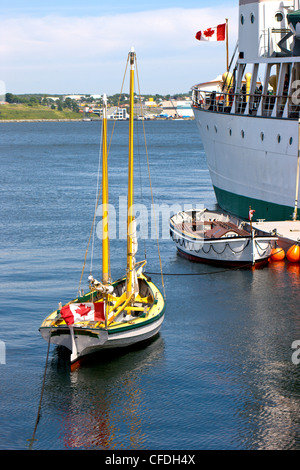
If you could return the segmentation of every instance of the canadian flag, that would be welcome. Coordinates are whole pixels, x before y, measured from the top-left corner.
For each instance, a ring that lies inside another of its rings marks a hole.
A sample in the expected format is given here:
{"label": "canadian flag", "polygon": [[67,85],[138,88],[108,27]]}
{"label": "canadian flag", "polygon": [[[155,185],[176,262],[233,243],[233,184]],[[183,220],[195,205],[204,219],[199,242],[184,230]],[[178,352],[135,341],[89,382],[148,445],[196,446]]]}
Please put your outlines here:
{"label": "canadian flag", "polygon": [[203,31],[198,31],[195,36],[196,39],[200,41],[225,41],[226,23],[225,23],[215,26],[216,27],[211,27]]}
{"label": "canadian flag", "polygon": [[255,211],[255,210],[250,209],[249,212],[249,220],[252,220],[253,215]]}
{"label": "canadian flag", "polygon": [[67,325],[71,325],[77,322],[84,321],[105,321],[104,308],[104,302],[98,302],[96,303],[73,303],[63,306],[60,312],[61,316],[65,321]]}

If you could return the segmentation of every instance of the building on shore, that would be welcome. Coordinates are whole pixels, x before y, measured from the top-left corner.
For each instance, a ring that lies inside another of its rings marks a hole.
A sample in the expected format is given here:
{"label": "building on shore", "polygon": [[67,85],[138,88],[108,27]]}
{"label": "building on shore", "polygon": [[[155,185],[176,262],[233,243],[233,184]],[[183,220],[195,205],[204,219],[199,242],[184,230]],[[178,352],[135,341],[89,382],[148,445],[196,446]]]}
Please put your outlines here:
{"label": "building on shore", "polygon": [[125,120],[129,119],[129,116],[125,107],[112,107],[107,109],[107,119],[116,120]]}
{"label": "building on shore", "polygon": [[179,101],[178,100],[176,109],[177,113],[178,118],[189,119],[193,118],[192,101],[190,100],[186,100],[182,101]]}

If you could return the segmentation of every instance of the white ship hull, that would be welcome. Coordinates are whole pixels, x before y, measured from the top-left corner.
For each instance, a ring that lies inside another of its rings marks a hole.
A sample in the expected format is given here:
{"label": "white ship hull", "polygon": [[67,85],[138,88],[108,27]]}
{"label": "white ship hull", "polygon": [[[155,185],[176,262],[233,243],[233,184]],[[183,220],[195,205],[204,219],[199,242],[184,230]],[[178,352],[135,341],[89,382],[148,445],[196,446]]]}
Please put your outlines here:
{"label": "white ship hull", "polygon": [[291,219],[294,210],[297,167],[298,137],[298,121],[273,118],[265,118],[243,115],[216,113],[194,107],[194,114],[200,133],[206,155],[208,168],[218,203],[222,209],[247,219],[249,206],[255,209],[255,219],[278,220]]}

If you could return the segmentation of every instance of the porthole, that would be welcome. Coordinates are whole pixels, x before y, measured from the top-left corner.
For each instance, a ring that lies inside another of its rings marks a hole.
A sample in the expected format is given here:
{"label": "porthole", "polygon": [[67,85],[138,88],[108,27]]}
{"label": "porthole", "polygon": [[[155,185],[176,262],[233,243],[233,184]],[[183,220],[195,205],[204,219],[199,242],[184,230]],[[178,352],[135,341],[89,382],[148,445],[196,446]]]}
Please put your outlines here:
{"label": "porthole", "polygon": [[293,139],[294,138],[290,137],[289,142],[290,145],[292,145]]}
{"label": "porthole", "polygon": [[232,129],[229,129],[229,134],[231,137],[232,133]]}
{"label": "porthole", "polygon": [[282,21],[284,17],[282,12],[277,12],[276,11],[275,16],[276,21],[280,22]]}
{"label": "porthole", "polygon": [[241,132],[242,139],[243,137],[244,139],[245,134],[243,129]]}
{"label": "porthole", "polygon": [[255,17],[253,13],[251,13],[250,18],[252,25],[254,23],[255,19]]}
{"label": "porthole", "polygon": [[218,127],[214,126],[214,129],[217,134],[217,128]]}
{"label": "porthole", "polygon": [[207,124],[206,128],[207,126],[207,131],[209,131],[209,126]]}
{"label": "porthole", "polygon": [[244,17],[245,16],[241,15],[240,19],[242,26],[244,23]]}
{"label": "porthole", "polygon": [[278,143],[280,143],[281,139],[281,137],[278,133],[277,138]]}
{"label": "porthole", "polygon": [[262,142],[264,139],[264,133],[262,132],[261,131],[260,135]]}

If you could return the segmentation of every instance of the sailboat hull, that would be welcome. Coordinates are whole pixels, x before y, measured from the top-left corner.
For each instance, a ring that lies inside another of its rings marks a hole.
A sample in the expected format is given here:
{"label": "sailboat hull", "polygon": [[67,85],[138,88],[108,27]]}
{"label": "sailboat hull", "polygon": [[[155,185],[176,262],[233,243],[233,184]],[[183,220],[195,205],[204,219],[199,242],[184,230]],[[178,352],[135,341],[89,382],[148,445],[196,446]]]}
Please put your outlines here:
{"label": "sailboat hull", "polygon": [[[91,331],[87,331],[83,333],[81,329],[74,328],[74,334],[76,345],[77,353],[73,360],[71,358],[71,363],[78,361],[81,358],[86,356],[103,350],[125,348],[143,342],[152,338],[159,333],[161,325],[164,319],[164,313],[161,317],[147,325],[138,328],[134,331],[128,327],[128,329],[122,328],[121,331],[111,332],[109,335],[102,331],[98,332]],[[64,346],[72,352],[72,340],[70,330],[67,328],[59,332],[59,334],[49,331],[41,331],[42,337],[49,342],[49,335],[51,335],[50,342],[53,344],[60,346]]]}
{"label": "sailboat hull", "polygon": [[[102,350],[128,347],[147,340],[155,336],[159,331],[164,318],[165,305],[163,297],[158,288],[144,277],[139,278],[139,283],[144,289],[147,288],[153,299],[153,303],[146,313],[143,313],[135,317],[131,315],[128,320],[122,318],[123,313],[121,312],[120,317],[114,321],[106,328],[103,323],[98,327],[91,324],[93,322],[82,322],[78,325],[74,324],[70,327],[63,321],[59,317],[59,311],[52,312],[44,321],[40,328],[40,332],[43,338],[52,344],[65,347],[71,351],[71,364],[77,361],[81,358],[88,355]],[[75,303],[87,302],[95,292],[90,292],[83,297],[74,300]],[[115,290],[124,288],[124,280],[115,283]]]}

